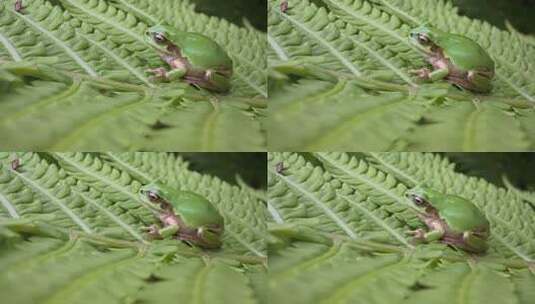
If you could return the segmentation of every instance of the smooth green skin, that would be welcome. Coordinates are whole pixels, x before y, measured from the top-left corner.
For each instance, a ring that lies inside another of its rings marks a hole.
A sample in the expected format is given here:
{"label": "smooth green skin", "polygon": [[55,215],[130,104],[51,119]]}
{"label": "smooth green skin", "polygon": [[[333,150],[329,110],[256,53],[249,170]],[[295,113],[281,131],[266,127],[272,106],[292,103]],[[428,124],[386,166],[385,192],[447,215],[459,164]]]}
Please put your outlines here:
{"label": "smooth green skin", "polygon": [[188,61],[190,67],[175,67],[166,73],[166,78],[170,80],[177,80],[182,78],[192,71],[201,72],[212,71],[210,78],[206,81],[213,90],[222,92],[230,90],[230,76],[232,72],[227,76],[216,72],[220,70],[225,70],[232,71],[233,63],[231,59],[221,46],[211,39],[201,34],[181,31],[171,27],[162,25],[157,25],[148,29],[145,34],[145,40],[161,55],[171,55],[167,49],[167,44],[158,43],[154,38],[154,34],[161,34],[173,45],[179,48],[182,57]]}
{"label": "smooth green skin", "polygon": [[[475,87],[472,90],[480,92],[489,92],[492,88],[491,81],[494,74],[495,67],[495,63],[486,51],[476,42],[464,36],[445,32],[427,25],[424,25],[414,29],[410,33],[410,41],[429,56],[435,54],[430,48],[434,45],[441,49],[445,57],[451,61],[455,68],[461,72],[472,73],[464,79]],[[443,79],[449,75],[451,71],[447,68],[440,68],[430,73],[428,78],[432,81]],[[431,40],[431,44],[422,44],[417,38],[419,34],[424,34]],[[490,71],[492,76],[487,76]]]}
{"label": "smooth green skin", "polygon": [[[216,225],[223,227],[224,220],[212,203],[204,197],[193,192],[177,190],[157,182],[141,187],[139,191],[140,195],[143,200],[148,201],[146,197],[147,191],[154,192],[167,203],[171,205],[175,214],[183,221],[188,228],[200,229],[200,239],[211,247],[219,247],[221,243],[221,235],[213,232],[209,229],[206,229],[207,226]],[[179,232],[180,228],[178,225],[170,225],[158,230],[159,235],[165,238],[173,238]],[[159,214],[166,211],[160,205],[149,202],[148,206]]]}
{"label": "smooth green skin", "polygon": [[[487,219],[477,206],[468,200],[458,196],[444,194],[426,186],[421,186],[409,190],[406,195],[420,197],[426,201],[437,210],[439,217],[445,221],[450,231],[461,234],[464,242],[475,252],[484,252],[488,247],[486,239],[473,234],[473,230],[483,230],[488,232],[490,228],[489,223]],[[441,228],[427,232],[424,236],[424,240],[428,242],[438,240],[444,236],[445,230]],[[422,214],[426,213],[426,209],[416,206]]]}

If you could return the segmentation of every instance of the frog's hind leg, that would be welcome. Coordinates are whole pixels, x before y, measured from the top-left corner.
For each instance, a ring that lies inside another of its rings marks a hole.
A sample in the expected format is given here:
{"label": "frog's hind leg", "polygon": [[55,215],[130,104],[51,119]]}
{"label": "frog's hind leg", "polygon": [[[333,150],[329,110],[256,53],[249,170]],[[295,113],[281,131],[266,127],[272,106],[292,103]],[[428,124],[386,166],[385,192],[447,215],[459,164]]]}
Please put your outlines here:
{"label": "frog's hind leg", "polygon": [[222,229],[218,227],[200,227],[197,231],[197,237],[202,241],[203,245],[203,247],[208,248],[218,248],[222,245],[221,238]]}
{"label": "frog's hind leg", "polygon": [[202,74],[189,74],[185,76],[185,80],[190,84],[196,87],[200,88],[204,88],[213,91],[222,93],[227,92],[230,88],[230,80],[226,77],[219,73],[211,70],[208,70]]}
{"label": "frog's hind leg", "polygon": [[464,244],[468,245],[466,249],[470,251],[479,252],[483,252],[487,250],[488,249],[488,245],[485,239],[483,239],[478,236],[472,232],[468,231],[467,231],[463,233],[463,238]]}
{"label": "frog's hind leg", "polygon": [[492,87],[491,81],[492,75],[488,73],[482,72],[469,71],[467,76],[469,84],[470,84],[470,89],[477,92],[486,93],[491,91]]}
{"label": "frog's hind leg", "polygon": [[230,78],[212,70],[207,70],[204,76],[206,83],[210,85],[212,89],[212,90],[220,92],[225,92],[229,90],[230,88]]}

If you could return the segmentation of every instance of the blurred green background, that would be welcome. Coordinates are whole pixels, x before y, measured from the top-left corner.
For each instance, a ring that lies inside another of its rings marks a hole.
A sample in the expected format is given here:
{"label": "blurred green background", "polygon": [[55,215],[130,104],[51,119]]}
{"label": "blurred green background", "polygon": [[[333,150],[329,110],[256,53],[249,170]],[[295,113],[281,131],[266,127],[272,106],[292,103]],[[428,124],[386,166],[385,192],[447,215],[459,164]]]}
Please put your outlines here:
{"label": "blurred green background", "polygon": [[256,28],[265,32],[267,29],[267,0],[192,0],[192,2],[196,4],[197,11],[202,12],[208,15],[221,17],[240,26],[244,24],[244,18]]}
{"label": "blurred green background", "polygon": [[528,34],[535,34],[535,0],[457,0],[451,0],[459,8],[458,12],[471,18],[475,18],[484,20],[502,29],[506,29],[505,24],[507,19],[518,31]]}

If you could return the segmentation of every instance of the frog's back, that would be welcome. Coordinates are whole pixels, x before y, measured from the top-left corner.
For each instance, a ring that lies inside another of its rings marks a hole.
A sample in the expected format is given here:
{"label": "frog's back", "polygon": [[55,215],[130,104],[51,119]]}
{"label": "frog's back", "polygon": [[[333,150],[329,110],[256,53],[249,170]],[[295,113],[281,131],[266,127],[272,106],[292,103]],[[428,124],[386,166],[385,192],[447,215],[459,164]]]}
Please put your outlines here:
{"label": "frog's back", "polygon": [[487,219],[477,206],[465,199],[460,197],[451,195],[447,200],[448,207],[441,211],[441,217],[447,222],[449,227],[459,232],[477,229],[485,230],[488,229],[489,224]]}
{"label": "frog's back", "polygon": [[450,34],[436,42],[438,46],[445,50],[446,55],[454,64],[467,70],[472,70],[481,69],[494,71],[494,62],[485,50],[477,43],[471,39],[461,35]]}
{"label": "frog's back", "polygon": [[213,204],[201,195],[188,191],[176,191],[175,200],[171,203],[176,213],[182,216],[182,218],[188,226],[197,227],[212,224],[218,224],[223,225],[223,219]]}
{"label": "frog's back", "polygon": [[232,61],[223,48],[213,40],[199,33],[186,32],[176,33],[175,41],[181,41],[179,46],[183,55],[187,57],[190,62],[197,66],[204,68],[219,67],[219,66],[224,68],[228,67],[232,67]]}

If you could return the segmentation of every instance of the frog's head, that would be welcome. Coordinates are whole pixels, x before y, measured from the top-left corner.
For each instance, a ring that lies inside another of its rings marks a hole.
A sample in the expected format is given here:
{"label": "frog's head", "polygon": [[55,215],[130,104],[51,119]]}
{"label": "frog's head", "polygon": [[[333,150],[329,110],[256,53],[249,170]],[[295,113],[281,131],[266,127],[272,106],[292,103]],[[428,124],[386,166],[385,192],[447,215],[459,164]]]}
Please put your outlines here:
{"label": "frog's head", "polygon": [[155,49],[161,53],[165,53],[169,52],[167,48],[168,46],[172,45],[169,34],[173,32],[173,28],[163,25],[157,25],[147,29],[145,33],[145,41]]}
{"label": "frog's head", "polygon": [[425,211],[430,208],[434,208],[431,202],[430,194],[434,192],[433,191],[432,189],[426,186],[419,186],[406,191],[406,197],[410,199],[413,203],[416,208],[421,211]]}
{"label": "frog's head", "polygon": [[142,186],[139,191],[139,195],[142,201],[150,203],[148,207],[154,210],[159,211],[168,207],[169,203],[167,199],[169,196],[166,186],[158,182],[155,182],[150,184]]}
{"label": "frog's head", "polygon": [[427,53],[431,53],[432,46],[435,46],[436,37],[438,30],[428,25],[422,25],[422,26],[412,29],[409,35],[409,38],[412,44],[413,44],[423,51]]}

